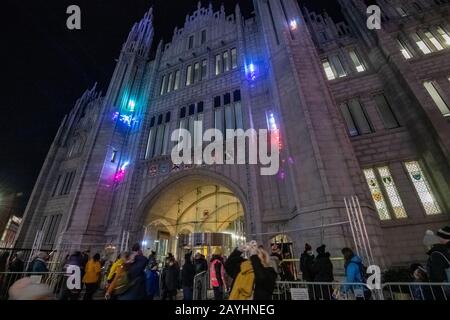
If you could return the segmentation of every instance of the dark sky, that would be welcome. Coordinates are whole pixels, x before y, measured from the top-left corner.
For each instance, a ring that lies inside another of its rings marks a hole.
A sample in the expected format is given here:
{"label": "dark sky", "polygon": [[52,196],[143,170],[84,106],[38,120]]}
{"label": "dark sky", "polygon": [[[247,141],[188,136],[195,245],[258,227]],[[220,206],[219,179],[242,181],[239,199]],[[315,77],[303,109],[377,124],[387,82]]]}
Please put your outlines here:
{"label": "dark sky", "polygon": [[[30,193],[54,136],[64,115],[69,112],[77,98],[97,81],[101,89],[105,92],[115,65],[115,61],[133,23],[139,20],[153,4],[155,20],[156,40],[163,38],[168,42],[176,25],[182,26],[187,13],[191,12],[196,8],[197,0],[17,0],[2,0],[0,22],[5,25],[0,28],[1,54],[2,67],[0,73],[2,82],[0,104],[0,194],[8,191]],[[72,4],[80,5],[82,12],[82,31],[71,31],[66,28],[66,8]],[[250,14],[253,9],[251,0],[228,0],[220,1],[212,0],[214,8],[218,9],[221,3],[225,3],[226,11],[231,13],[236,2],[240,3],[244,15]],[[301,2],[313,9],[327,8],[332,15],[338,15],[338,6],[334,0],[306,0]],[[202,0],[203,5],[207,5],[210,1]]]}

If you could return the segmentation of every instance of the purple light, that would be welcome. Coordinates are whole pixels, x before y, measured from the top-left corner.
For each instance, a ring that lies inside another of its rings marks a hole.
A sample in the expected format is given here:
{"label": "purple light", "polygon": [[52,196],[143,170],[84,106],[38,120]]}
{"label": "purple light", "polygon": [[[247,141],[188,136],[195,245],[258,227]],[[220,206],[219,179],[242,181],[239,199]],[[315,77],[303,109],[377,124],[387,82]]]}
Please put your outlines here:
{"label": "purple light", "polygon": [[122,165],[116,174],[114,178],[115,183],[116,182],[119,182],[123,180],[126,174],[126,169],[129,164],[128,160],[127,162],[126,162]]}
{"label": "purple light", "polygon": [[119,112],[114,112],[113,116],[112,120],[113,118],[113,121],[117,120],[119,116]]}

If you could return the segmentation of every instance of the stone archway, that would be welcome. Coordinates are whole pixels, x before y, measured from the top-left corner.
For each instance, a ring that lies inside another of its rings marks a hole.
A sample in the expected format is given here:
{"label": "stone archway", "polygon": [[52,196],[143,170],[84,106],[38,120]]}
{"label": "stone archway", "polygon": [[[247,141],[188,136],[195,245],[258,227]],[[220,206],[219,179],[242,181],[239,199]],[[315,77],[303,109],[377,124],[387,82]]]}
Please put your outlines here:
{"label": "stone archway", "polygon": [[[148,244],[148,250],[154,250],[164,240],[164,250],[172,253],[181,251],[188,246],[192,249],[206,245],[209,240],[216,246],[222,246],[219,239],[223,239],[223,250],[228,253],[233,246],[245,240],[244,215],[248,212],[246,198],[242,190],[229,179],[216,173],[197,170],[191,170],[187,172],[180,172],[167,179],[148,194],[141,203],[138,212],[141,223],[145,228],[144,243]],[[166,233],[161,233],[160,229],[164,229]],[[168,252],[159,252],[161,256]],[[164,239],[160,240],[161,234]]]}

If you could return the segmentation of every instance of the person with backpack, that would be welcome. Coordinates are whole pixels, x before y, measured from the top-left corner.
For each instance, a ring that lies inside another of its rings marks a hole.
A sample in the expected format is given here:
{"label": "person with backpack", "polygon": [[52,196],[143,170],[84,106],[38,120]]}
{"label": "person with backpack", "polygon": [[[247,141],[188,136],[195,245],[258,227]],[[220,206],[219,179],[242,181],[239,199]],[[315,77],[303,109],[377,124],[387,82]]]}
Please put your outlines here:
{"label": "person with backpack", "polygon": [[118,300],[118,297],[126,293],[129,288],[129,283],[130,285],[128,274],[128,270],[130,266],[134,261],[133,259],[130,259],[131,255],[130,252],[124,252],[120,255],[124,258],[124,263],[117,268],[115,274],[111,283],[108,287],[105,294],[105,300]]}
{"label": "person with backpack", "polygon": [[450,226],[446,226],[438,231],[436,235],[440,242],[433,245],[431,249],[428,252],[427,268],[429,276],[429,281],[433,283],[443,283],[443,286],[433,286],[433,293],[436,300],[450,300]]}
{"label": "person with backpack", "polygon": [[342,253],[344,257],[345,262],[344,266],[345,270],[345,283],[341,290],[342,294],[347,294],[351,292],[354,294],[357,300],[369,300],[371,297],[371,291],[364,285],[357,285],[358,283],[365,284],[366,282],[366,268],[362,263],[362,259],[358,256],[354,254],[353,250],[349,248],[343,248]]}

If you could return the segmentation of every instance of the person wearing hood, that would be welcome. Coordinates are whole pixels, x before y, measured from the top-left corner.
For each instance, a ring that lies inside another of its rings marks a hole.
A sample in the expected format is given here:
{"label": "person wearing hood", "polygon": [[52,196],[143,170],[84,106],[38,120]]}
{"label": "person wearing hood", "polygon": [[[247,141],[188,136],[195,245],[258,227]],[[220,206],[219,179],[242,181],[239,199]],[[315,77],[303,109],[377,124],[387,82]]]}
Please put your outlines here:
{"label": "person wearing hood", "polygon": [[313,270],[312,270],[315,258],[310,244],[306,243],[304,252],[301,254],[300,259],[300,270],[302,273],[302,277],[303,281],[308,282],[313,282],[314,280]]}
{"label": "person wearing hood", "polygon": [[208,270],[208,265],[207,260],[206,260],[204,255],[199,252],[197,252],[194,257],[195,273],[196,275],[200,273]]}
{"label": "person wearing hood", "polygon": [[210,275],[210,284],[213,289],[214,293],[214,300],[224,300],[224,293],[227,289],[226,284],[225,274],[224,263],[221,253],[221,249],[217,247],[213,251],[212,257],[210,263],[209,271]]}
{"label": "person wearing hood", "polygon": [[427,268],[430,282],[435,283],[446,283],[447,285],[443,287],[433,287],[433,292],[435,295],[436,300],[450,300],[450,230],[450,226],[447,226],[437,231],[436,236],[437,243],[434,244],[428,252]]}
{"label": "person wearing hood", "polygon": [[352,285],[358,283],[365,284],[364,273],[365,273],[361,258],[354,254],[353,250],[349,248],[343,248],[342,252],[345,262],[344,266],[345,270],[345,285],[341,289],[341,293],[346,294],[352,292],[355,296],[357,300],[369,300],[371,296],[370,290],[364,285]]}
{"label": "person wearing hood", "polygon": [[[333,272],[333,265],[331,261],[329,252],[326,252],[326,245],[322,245],[316,249],[317,253],[317,256],[312,266],[312,273],[314,282],[323,282],[330,283],[334,281]],[[331,285],[314,285],[314,295],[316,300],[330,300],[333,293],[333,289]]]}
{"label": "person wearing hood", "polygon": [[125,258],[126,252],[122,252],[118,257],[114,263],[112,265],[109,271],[107,278],[107,283],[110,284],[111,284],[115,276],[117,271],[124,262],[125,264]]}
{"label": "person wearing hood", "polygon": [[195,267],[192,261],[192,253],[190,252],[185,255],[185,262],[182,269],[181,274],[181,279],[182,283],[183,293],[184,300],[192,300],[193,298],[194,276],[195,278]]}

